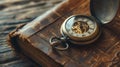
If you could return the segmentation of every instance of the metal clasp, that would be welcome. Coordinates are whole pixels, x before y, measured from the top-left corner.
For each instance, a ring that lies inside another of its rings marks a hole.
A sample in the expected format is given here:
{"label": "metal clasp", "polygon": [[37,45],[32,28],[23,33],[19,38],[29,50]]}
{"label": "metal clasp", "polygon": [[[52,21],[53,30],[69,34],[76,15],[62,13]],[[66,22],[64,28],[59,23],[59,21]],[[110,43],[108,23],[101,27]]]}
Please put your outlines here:
{"label": "metal clasp", "polygon": [[51,46],[56,49],[59,50],[64,51],[62,50],[67,50],[69,48],[69,44],[65,41],[67,41],[67,37],[63,36],[61,37],[51,37],[49,43],[50,41]]}

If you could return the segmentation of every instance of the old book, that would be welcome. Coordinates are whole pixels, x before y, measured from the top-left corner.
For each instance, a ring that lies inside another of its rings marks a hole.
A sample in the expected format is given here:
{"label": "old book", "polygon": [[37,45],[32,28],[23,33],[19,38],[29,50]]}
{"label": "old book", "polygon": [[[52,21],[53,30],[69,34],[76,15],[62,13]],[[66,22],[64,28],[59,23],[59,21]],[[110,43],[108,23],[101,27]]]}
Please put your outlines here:
{"label": "old book", "polygon": [[[70,44],[70,48],[65,51],[54,50],[50,45],[49,40],[52,36],[61,36],[60,31],[61,24],[65,21],[65,19],[72,15],[74,15],[78,14],[90,16],[91,14],[90,6],[91,2],[91,1],[95,1],[97,0],[67,0],[65,1],[54,8],[47,12],[30,23],[19,26],[18,28],[9,34],[9,40],[8,40],[11,46],[17,50],[15,51],[17,51],[24,54],[39,64],[42,64],[43,66],[44,67],[62,67],[60,66],[69,67],[110,67],[114,66],[119,67],[120,65],[120,30],[120,8],[119,8],[115,17],[109,24],[106,24],[102,26],[102,33],[99,39],[95,42],[91,44],[83,46],[79,46],[72,44]],[[101,6],[100,4],[104,2],[104,0],[100,0],[93,4],[97,4],[100,6]],[[114,9],[110,9],[112,10],[114,11]],[[100,9],[102,8],[97,8]],[[107,8],[109,9],[111,8]],[[111,1],[113,0],[110,0]]]}

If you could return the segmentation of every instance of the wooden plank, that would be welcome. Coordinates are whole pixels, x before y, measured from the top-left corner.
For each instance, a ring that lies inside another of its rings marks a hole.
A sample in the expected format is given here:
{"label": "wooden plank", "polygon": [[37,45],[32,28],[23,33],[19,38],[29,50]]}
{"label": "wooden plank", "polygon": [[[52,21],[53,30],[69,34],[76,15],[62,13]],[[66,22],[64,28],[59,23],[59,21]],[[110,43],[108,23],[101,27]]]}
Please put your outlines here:
{"label": "wooden plank", "polygon": [[[34,67],[36,66],[32,63],[26,60],[22,61],[24,60],[15,60],[17,61],[12,61],[8,63],[1,64],[0,67]],[[39,67],[41,67],[40,65]],[[29,63],[28,64],[28,62],[29,62]],[[32,66],[32,64],[33,64],[33,65]]]}
{"label": "wooden plank", "polygon": [[[50,1],[48,0],[42,0],[38,1],[34,0],[11,0],[13,1],[7,0],[0,0],[0,67],[36,67],[36,63],[32,61],[26,57],[22,58],[24,57],[22,57],[18,54],[9,46],[8,45],[7,41],[6,40],[6,36],[11,30],[15,29],[17,25],[24,23],[27,23],[34,19],[36,17],[40,15],[44,12],[46,11],[57,4],[58,3],[62,1],[63,0],[56,0],[58,1],[54,0],[55,1],[51,0]],[[38,65],[37,65],[37,67],[42,67]],[[41,10],[38,10],[39,9]]]}

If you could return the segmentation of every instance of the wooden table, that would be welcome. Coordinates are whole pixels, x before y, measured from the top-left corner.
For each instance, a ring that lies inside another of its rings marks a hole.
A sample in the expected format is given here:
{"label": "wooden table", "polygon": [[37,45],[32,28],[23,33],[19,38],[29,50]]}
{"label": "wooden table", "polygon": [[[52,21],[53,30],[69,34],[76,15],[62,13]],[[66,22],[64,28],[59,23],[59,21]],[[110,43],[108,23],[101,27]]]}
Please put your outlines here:
{"label": "wooden table", "polygon": [[50,8],[54,6],[58,3],[62,1],[63,0],[0,0],[0,67],[35,67],[36,65],[36,64],[27,58],[23,56],[22,57],[21,59],[21,55],[20,55],[14,51],[15,50],[11,48],[7,43],[6,39],[6,35],[11,31],[16,28],[17,25],[29,22],[41,14],[45,11],[49,10]]}

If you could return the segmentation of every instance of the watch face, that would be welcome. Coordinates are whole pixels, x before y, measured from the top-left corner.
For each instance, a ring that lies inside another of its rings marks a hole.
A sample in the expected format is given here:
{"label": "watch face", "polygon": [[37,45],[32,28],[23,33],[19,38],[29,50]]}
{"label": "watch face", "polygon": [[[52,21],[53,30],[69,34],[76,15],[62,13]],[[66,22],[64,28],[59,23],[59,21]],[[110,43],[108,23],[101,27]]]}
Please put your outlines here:
{"label": "watch face", "polygon": [[78,16],[80,15],[76,16],[73,16],[67,20],[66,24],[65,25],[66,30],[70,36],[79,37],[85,37],[89,36],[94,33],[97,27],[96,21],[95,21],[88,17],[84,16]]}
{"label": "watch face", "polygon": [[94,18],[86,16],[80,15],[74,15],[76,16],[72,16],[65,20],[65,21],[61,27],[61,30],[62,34],[66,35],[67,36],[71,39],[75,41],[86,41],[96,38],[99,32],[99,28],[98,24]]}

